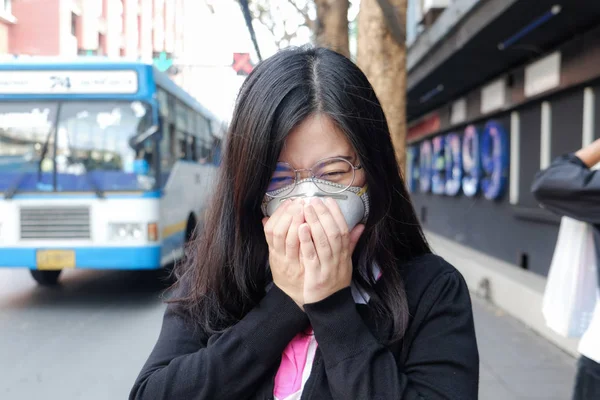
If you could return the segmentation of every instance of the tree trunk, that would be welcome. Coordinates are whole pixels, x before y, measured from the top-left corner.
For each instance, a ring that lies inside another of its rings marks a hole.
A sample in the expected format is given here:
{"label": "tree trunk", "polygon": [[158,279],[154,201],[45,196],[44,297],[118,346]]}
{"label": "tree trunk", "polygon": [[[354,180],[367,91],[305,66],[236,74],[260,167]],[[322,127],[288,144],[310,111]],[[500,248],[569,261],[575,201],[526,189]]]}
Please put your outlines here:
{"label": "tree trunk", "polygon": [[[380,101],[386,116],[399,165],[404,171],[405,165],[406,121],[406,47],[404,39],[400,43],[393,37],[377,0],[361,0],[358,23],[357,63],[371,82]],[[405,31],[407,0],[388,0],[395,9]]]}
{"label": "tree trunk", "polygon": [[326,47],[336,51],[348,57],[350,56],[349,45],[348,22],[348,18],[349,0],[315,0],[317,15],[315,41],[318,46]]}

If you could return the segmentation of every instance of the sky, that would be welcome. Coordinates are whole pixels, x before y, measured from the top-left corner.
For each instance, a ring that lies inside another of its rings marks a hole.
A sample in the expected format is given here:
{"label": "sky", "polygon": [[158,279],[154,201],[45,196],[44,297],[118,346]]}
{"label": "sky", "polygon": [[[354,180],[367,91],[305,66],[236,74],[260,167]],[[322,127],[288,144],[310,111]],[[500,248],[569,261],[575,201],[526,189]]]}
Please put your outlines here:
{"label": "sky", "polygon": [[[210,11],[203,0],[187,0],[185,28],[185,45],[184,55],[175,62],[183,67],[185,76],[178,82],[204,105],[223,120],[228,121],[231,116],[236,96],[245,77],[237,76],[231,65],[233,60],[233,52],[250,53],[254,62],[258,61],[239,3],[235,0],[205,0],[213,5],[214,13]],[[263,59],[277,52],[277,47],[270,32],[259,23],[255,23],[257,37]]]}
{"label": "sky", "polygon": [[[185,31],[185,55],[176,62],[186,66],[183,81],[177,82],[215,114],[225,121],[229,121],[232,114],[236,96],[245,77],[237,76],[231,65],[233,60],[233,52],[250,53],[254,63],[258,61],[238,0],[186,0]],[[269,5],[273,15],[279,21],[288,20],[287,28],[280,24],[279,29],[299,32],[293,45],[302,45],[311,42],[311,32],[307,29],[298,29],[303,23],[302,18],[289,2],[289,0],[257,0]],[[273,55],[278,49],[272,32],[256,20],[253,24],[263,59]],[[353,19],[358,14],[359,0],[353,0],[349,12],[349,18]],[[210,4],[214,12],[210,11],[206,4]],[[298,3],[311,0],[294,0]]]}
{"label": "sky", "polygon": [[[249,53],[254,63],[259,61],[251,40],[241,8],[237,0],[185,0],[186,4],[184,44],[184,54],[176,63],[184,66],[183,77],[178,77],[177,82],[186,90],[195,97],[206,107],[227,123],[230,120],[238,90],[246,77],[236,75],[232,67],[233,53]],[[293,45],[303,45],[311,42],[311,32],[307,29],[298,29],[305,22],[288,0],[253,0],[268,5],[273,16],[278,21],[288,21],[287,25],[278,24],[279,30],[286,29],[290,32],[298,32]],[[278,48],[273,35],[270,30],[255,20],[253,24],[263,60],[277,52]],[[360,0],[353,0],[348,13],[349,20],[353,20],[358,13]],[[313,0],[294,0],[301,5],[303,1],[309,2]],[[351,49],[355,47],[355,42],[351,40]]]}

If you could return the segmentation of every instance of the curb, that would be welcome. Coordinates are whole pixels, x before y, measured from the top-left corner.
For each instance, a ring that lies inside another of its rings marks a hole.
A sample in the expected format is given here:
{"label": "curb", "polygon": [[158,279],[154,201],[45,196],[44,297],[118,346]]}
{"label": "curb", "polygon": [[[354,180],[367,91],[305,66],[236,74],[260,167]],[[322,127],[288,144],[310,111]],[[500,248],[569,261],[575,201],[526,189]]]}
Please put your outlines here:
{"label": "curb", "polygon": [[526,325],[535,332],[575,358],[579,356],[577,349],[579,339],[565,338],[555,333],[546,326],[542,313],[542,299],[545,286],[546,278],[522,269],[517,266],[495,258],[426,230],[426,235],[434,252],[445,259],[459,270],[465,279],[470,290],[474,295],[486,299]]}

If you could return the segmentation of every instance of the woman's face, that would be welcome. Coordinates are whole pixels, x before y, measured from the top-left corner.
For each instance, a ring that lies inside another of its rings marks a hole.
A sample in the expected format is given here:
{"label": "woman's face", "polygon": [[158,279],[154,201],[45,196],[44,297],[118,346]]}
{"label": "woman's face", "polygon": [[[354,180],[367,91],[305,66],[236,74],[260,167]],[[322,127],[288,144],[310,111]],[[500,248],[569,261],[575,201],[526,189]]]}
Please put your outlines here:
{"label": "woman's face", "polygon": [[[322,114],[315,114],[310,116],[299,125],[290,133],[286,139],[278,161],[287,163],[296,169],[308,169],[312,167],[319,161],[326,158],[335,157],[342,157],[347,159],[355,166],[359,164],[359,160],[352,146],[346,137],[336,126],[329,116]],[[355,178],[352,186],[361,187],[365,185],[366,180],[363,168],[355,171]],[[301,171],[299,179],[309,178],[307,171]]]}

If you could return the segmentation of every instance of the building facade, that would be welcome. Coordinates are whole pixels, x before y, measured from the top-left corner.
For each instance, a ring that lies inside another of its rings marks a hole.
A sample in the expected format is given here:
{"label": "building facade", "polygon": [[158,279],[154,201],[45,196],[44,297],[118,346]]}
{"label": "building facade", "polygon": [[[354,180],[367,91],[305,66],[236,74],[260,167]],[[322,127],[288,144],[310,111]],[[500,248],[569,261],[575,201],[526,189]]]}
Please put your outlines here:
{"label": "building facade", "polygon": [[0,54],[8,54],[18,56],[52,56],[103,55],[111,57],[124,57],[148,61],[161,57],[172,58],[181,48],[184,27],[181,21],[184,14],[184,0],[31,0],[25,1],[3,0],[0,4]]}
{"label": "building facade", "polygon": [[[581,0],[456,0],[441,2],[436,16],[422,9],[409,32],[415,32],[407,50],[409,142],[406,175],[417,212],[426,230],[437,234],[538,275],[547,276],[561,219],[538,206],[530,191],[535,174],[549,165],[554,158],[576,150],[600,136],[600,20],[600,3]],[[425,1],[416,0],[414,7],[422,6]]]}
{"label": "building facade", "polygon": [[0,0],[0,55],[8,53],[9,49],[9,36],[10,28],[16,23],[16,19],[12,13],[12,0]]}

